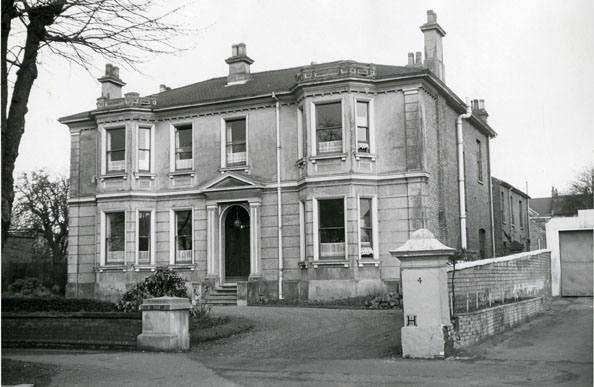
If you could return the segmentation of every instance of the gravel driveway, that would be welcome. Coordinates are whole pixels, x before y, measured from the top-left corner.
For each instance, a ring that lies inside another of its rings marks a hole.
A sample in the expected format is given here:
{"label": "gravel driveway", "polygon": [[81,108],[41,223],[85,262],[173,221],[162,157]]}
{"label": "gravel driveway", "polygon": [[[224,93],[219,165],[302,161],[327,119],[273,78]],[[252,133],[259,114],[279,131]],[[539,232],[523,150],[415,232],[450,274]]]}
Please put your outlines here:
{"label": "gravel driveway", "polygon": [[206,356],[220,356],[236,358],[332,359],[372,359],[385,358],[400,352],[400,329],[402,325],[402,311],[380,310],[354,310],[280,307],[214,307],[211,313],[223,315],[244,317],[255,323],[254,329],[236,336],[212,342],[203,343],[191,350],[199,357]]}

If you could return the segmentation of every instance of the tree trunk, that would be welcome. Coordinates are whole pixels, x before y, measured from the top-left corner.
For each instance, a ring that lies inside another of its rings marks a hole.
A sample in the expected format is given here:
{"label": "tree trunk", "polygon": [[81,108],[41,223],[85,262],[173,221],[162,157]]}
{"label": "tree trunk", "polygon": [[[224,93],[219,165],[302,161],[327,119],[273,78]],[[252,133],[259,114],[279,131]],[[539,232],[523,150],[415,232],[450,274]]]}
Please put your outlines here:
{"label": "tree trunk", "polygon": [[[25,127],[25,116],[32,86],[38,74],[36,60],[41,43],[46,33],[46,27],[54,22],[56,16],[62,12],[64,4],[59,2],[50,5],[37,7],[28,12],[29,22],[27,29],[23,58],[16,75],[16,81],[14,85],[9,111],[7,116],[4,108],[2,118],[3,124],[2,133],[2,243],[4,247],[10,225],[10,221],[14,196],[14,184],[13,173],[20,143]],[[5,32],[5,22],[3,14],[2,19],[2,44],[7,43],[10,26],[9,23]],[[3,66],[6,65],[6,52],[2,46]],[[3,98],[5,91],[6,83],[2,82],[2,88]],[[3,10],[11,5],[9,0],[8,5],[3,4]],[[4,70],[1,76],[5,76]],[[14,5],[10,8],[14,10]]]}

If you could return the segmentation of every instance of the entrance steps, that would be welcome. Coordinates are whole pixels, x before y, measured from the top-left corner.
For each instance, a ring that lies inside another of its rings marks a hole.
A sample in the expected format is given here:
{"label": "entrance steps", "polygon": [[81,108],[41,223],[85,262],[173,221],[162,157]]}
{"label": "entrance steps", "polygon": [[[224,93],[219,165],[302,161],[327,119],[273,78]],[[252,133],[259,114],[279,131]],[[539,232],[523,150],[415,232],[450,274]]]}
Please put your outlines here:
{"label": "entrance steps", "polygon": [[228,306],[233,305],[237,305],[237,283],[225,283],[219,287],[215,287],[206,297],[205,304],[210,305],[224,305]]}

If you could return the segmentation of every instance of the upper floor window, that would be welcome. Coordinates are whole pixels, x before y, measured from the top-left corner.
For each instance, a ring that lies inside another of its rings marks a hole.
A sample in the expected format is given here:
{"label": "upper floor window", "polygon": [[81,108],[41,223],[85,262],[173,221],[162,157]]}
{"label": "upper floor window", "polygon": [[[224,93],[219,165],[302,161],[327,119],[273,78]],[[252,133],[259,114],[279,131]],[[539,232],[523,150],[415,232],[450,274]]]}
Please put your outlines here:
{"label": "upper floor window", "polygon": [[369,108],[369,102],[365,101],[357,101],[356,111],[357,139],[357,152],[366,153],[370,153],[370,131]]}
{"label": "upper floor window", "polygon": [[519,223],[520,227],[522,227],[524,226],[523,213],[523,204],[521,200],[519,202]]}
{"label": "upper floor window", "polygon": [[105,264],[125,264],[125,211],[121,212],[106,213],[105,218],[106,222],[105,225]]}
{"label": "upper floor window", "polygon": [[242,117],[241,119],[225,120],[226,150],[226,165],[229,166],[247,165],[247,152],[246,119]]}
{"label": "upper floor window", "polygon": [[512,196],[510,195],[509,199],[510,205],[511,220],[511,224],[513,225],[515,224],[515,220],[514,205]]}
{"label": "upper floor window", "polygon": [[126,134],[125,128],[115,128],[106,130],[107,141],[106,154],[107,167],[106,169],[107,173],[117,172],[121,172],[125,171],[125,132]]}
{"label": "upper floor window", "polygon": [[501,192],[500,205],[501,214],[502,218],[502,222],[505,223],[506,221],[505,202],[505,193],[503,192]]}
{"label": "upper floor window", "polygon": [[482,154],[482,146],[480,141],[476,139],[476,143],[477,149],[476,148],[477,166],[477,173],[478,181],[483,181],[483,175]]}
{"label": "upper floor window", "polygon": [[316,116],[316,131],[317,149],[318,153],[333,153],[342,152],[342,111],[341,102],[331,102],[333,103],[315,104]]}
{"label": "upper floor window", "polygon": [[318,200],[318,215],[319,259],[345,259],[345,239],[344,198],[330,199]]}
{"label": "upper floor window", "polygon": [[151,172],[152,168],[151,157],[152,132],[151,127],[138,127],[138,172]]}
{"label": "upper floor window", "polygon": [[175,126],[175,170],[185,170],[193,168],[193,126],[190,124]]}

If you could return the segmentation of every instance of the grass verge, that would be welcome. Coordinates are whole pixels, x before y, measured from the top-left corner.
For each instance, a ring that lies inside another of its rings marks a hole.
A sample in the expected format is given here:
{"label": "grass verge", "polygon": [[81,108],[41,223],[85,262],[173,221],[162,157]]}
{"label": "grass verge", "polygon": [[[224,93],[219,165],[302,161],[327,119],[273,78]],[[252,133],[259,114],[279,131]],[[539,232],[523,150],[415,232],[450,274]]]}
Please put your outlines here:
{"label": "grass verge", "polygon": [[1,373],[1,385],[8,385],[31,384],[37,386],[49,386],[51,379],[51,377],[57,373],[58,366],[14,360],[6,358],[2,358]]}

